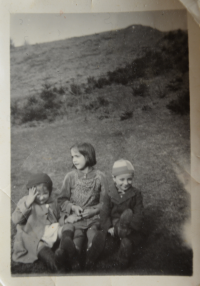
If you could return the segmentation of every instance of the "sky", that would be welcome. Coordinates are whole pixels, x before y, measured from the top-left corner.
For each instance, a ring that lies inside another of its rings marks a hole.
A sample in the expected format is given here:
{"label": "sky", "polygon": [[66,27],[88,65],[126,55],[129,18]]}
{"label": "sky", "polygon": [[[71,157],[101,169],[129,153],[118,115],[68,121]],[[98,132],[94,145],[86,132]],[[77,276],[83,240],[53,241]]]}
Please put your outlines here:
{"label": "sky", "polygon": [[58,14],[11,14],[10,21],[10,37],[13,41],[15,46],[20,46],[27,42],[33,44],[47,42],[97,33],[101,32],[121,29],[131,25],[139,24],[152,27],[162,31],[166,31],[179,29],[187,30],[187,16],[185,10],[176,10],[168,11],[132,12],[120,13],[89,13],[85,14],[83,13],[71,14],[73,13],[65,14],[62,13]]}

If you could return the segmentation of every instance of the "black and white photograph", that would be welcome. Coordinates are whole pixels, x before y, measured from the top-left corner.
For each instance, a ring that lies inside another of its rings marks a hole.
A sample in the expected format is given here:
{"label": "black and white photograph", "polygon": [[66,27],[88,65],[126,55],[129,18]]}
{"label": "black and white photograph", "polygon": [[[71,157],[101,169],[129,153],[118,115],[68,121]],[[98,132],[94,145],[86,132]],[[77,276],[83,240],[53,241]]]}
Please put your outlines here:
{"label": "black and white photograph", "polygon": [[190,173],[190,103],[189,80],[188,33],[186,9],[178,10],[108,13],[65,13],[61,10],[58,14],[28,13],[10,14],[10,104],[11,136],[11,258],[11,276],[71,276],[124,275],[193,276],[193,253],[190,234],[191,208]]}

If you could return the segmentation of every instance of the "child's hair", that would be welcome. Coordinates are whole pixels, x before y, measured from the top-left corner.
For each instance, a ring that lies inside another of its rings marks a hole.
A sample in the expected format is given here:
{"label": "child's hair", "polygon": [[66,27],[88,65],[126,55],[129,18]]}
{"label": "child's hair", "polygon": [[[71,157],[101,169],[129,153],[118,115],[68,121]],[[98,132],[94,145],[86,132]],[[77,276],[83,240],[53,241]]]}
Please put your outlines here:
{"label": "child's hair", "polygon": [[47,174],[43,173],[36,173],[38,174],[33,174],[30,178],[26,186],[28,190],[29,189],[33,187],[36,187],[37,185],[44,184],[47,188],[51,196],[51,194],[53,187],[53,183],[51,179]]}
{"label": "child's hair", "polygon": [[70,149],[70,150],[74,148],[77,148],[80,154],[81,154],[85,157],[86,163],[86,167],[90,167],[94,166],[97,162],[96,161],[96,155],[94,147],[89,143],[83,142],[85,143],[81,143],[73,145]]}

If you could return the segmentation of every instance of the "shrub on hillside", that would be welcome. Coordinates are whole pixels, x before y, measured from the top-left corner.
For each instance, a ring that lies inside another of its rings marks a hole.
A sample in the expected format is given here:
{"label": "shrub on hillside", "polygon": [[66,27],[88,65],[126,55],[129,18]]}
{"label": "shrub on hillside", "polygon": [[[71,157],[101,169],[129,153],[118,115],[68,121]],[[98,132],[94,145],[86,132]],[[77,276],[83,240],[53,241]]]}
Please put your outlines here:
{"label": "shrub on hillside", "polygon": [[100,106],[98,101],[96,100],[92,101],[90,101],[83,104],[84,109],[90,111],[96,111]]}
{"label": "shrub on hillside", "polygon": [[96,81],[94,77],[88,77],[87,80],[88,85],[92,87],[93,89],[95,87],[96,83]]}
{"label": "shrub on hillside", "polygon": [[121,121],[126,120],[132,118],[133,114],[133,111],[131,110],[124,110],[126,111],[122,111],[120,114],[120,119]]}
{"label": "shrub on hillside", "polygon": [[94,77],[88,77],[87,80],[87,84],[84,91],[89,94],[95,89],[96,85],[96,81]]}
{"label": "shrub on hillside", "polygon": [[129,80],[128,79],[127,73],[127,69],[126,67],[124,68],[118,68],[114,71],[113,72],[109,72],[107,73],[108,77],[108,81],[109,81],[111,85],[113,83],[125,85],[128,84]]}
{"label": "shrub on hillside", "polygon": [[88,101],[83,104],[84,109],[90,111],[95,111],[100,108],[103,107],[105,107],[109,105],[109,101],[105,98],[102,96],[97,97],[95,100],[90,101],[92,100],[90,100]]}
{"label": "shrub on hillside", "polygon": [[96,82],[95,87],[100,89],[101,88],[105,87],[104,86],[109,84],[109,80],[108,80],[104,77],[99,78]]}
{"label": "shrub on hillside", "polygon": [[179,95],[178,95],[177,99],[170,101],[168,105],[167,104],[167,108],[173,112],[173,113],[183,115],[189,114],[190,110],[190,104],[189,95],[189,91],[186,91]]}
{"label": "shrub on hillside", "polygon": [[180,90],[182,85],[182,78],[178,77],[173,80],[171,80],[167,86],[167,89],[173,92]]}
{"label": "shrub on hillside", "polygon": [[11,122],[14,123],[18,122],[19,120],[20,113],[19,102],[17,99],[12,99],[11,102]]}
{"label": "shrub on hillside", "polygon": [[179,29],[179,30],[175,31],[171,31],[169,32],[163,37],[158,46],[162,50],[166,57],[170,60],[173,67],[173,68],[178,70],[182,73],[186,73],[189,69],[188,62],[188,36],[187,32],[183,31]]}
{"label": "shrub on hillside", "polygon": [[131,68],[131,78],[129,77],[129,81],[132,78],[133,79],[142,78],[140,77],[145,77],[146,74],[146,70],[148,66],[148,63],[150,59],[149,57],[145,55],[144,57],[138,58],[134,60],[129,68]]}
{"label": "shrub on hillside", "polygon": [[63,99],[59,92],[59,90],[58,89],[56,94],[55,89],[55,88],[48,84],[44,84],[41,93],[37,96],[30,96],[26,99],[24,103],[19,106],[19,102],[16,100],[11,103],[11,112],[12,122],[22,124],[27,122],[36,121],[40,121],[47,120],[51,121],[55,119],[58,114],[64,113],[64,108]]}
{"label": "shrub on hillside", "polygon": [[58,87],[60,88],[55,87],[53,88],[53,92],[57,93],[61,95],[64,95],[65,93],[65,88],[62,86]]}
{"label": "shrub on hillside", "polygon": [[54,92],[52,88],[44,88],[41,93],[40,96],[40,97],[43,101],[42,105],[43,105],[44,108],[50,110],[54,110],[54,113],[56,113],[55,110],[56,109],[60,108],[61,104],[62,103],[58,94]]}
{"label": "shrub on hillside", "polygon": [[71,93],[74,95],[80,95],[81,93],[81,88],[78,84],[74,84],[74,83],[70,85]]}
{"label": "shrub on hillside", "polygon": [[109,105],[109,101],[105,98],[103,96],[99,96],[97,99],[99,103],[100,106],[108,106]]}
{"label": "shrub on hillside", "polygon": [[132,92],[133,96],[139,96],[143,97],[147,95],[148,88],[146,83],[142,83],[138,86],[132,87]]}
{"label": "shrub on hillside", "polygon": [[142,107],[142,111],[151,111],[152,109],[150,105],[145,105]]}
{"label": "shrub on hillside", "polygon": [[42,104],[35,104],[29,105],[27,103],[21,111],[21,123],[24,123],[32,121],[41,121],[47,119],[47,113]]}

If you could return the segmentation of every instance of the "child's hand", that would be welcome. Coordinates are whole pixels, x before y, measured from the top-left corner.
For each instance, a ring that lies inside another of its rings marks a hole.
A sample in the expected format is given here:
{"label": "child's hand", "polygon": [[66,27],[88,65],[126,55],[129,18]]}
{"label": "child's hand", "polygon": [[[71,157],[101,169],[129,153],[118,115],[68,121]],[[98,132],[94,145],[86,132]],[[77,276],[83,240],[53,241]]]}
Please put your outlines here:
{"label": "child's hand", "polygon": [[81,220],[81,216],[71,215],[65,219],[65,223],[73,223],[78,221]]}
{"label": "child's hand", "polygon": [[82,217],[85,218],[89,218],[94,216],[95,214],[96,216],[97,210],[95,209],[85,209],[82,213]]}
{"label": "child's hand", "polygon": [[83,210],[81,207],[74,205],[72,205],[71,209],[76,215],[80,216],[82,214]]}
{"label": "child's hand", "polygon": [[113,238],[114,236],[114,227],[113,227],[109,229],[108,232]]}
{"label": "child's hand", "polygon": [[28,208],[32,205],[35,200],[35,199],[38,194],[36,187],[33,187],[29,189],[29,194],[26,201],[26,207]]}

